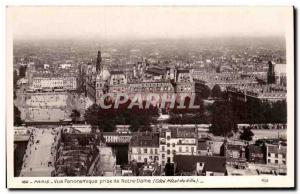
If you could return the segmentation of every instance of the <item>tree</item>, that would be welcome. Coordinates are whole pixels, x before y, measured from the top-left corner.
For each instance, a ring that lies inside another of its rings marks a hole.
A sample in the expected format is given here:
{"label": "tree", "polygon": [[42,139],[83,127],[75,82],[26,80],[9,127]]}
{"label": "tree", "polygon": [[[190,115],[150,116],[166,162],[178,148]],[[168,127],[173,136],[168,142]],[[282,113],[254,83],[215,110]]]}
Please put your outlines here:
{"label": "tree", "polygon": [[217,83],[216,86],[215,84],[211,91],[211,96],[214,98],[221,98],[222,96],[222,92],[220,87]]}
{"label": "tree", "polygon": [[287,105],[286,101],[278,101],[274,103],[272,107],[273,111],[272,110],[273,114],[273,118],[272,119],[274,123],[287,123]]}
{"label": "tree", "polygon": [[266,107],[263,102],[262,103],[259,99],[251,98],[247,98],[246,101],[242,101],[236,98],[232,98],[230,101],[231,103],[232,109],[234,113],[236,116],[237,121],[240,123],[247,123],[251,124],[258,123],[264,123],[266,114],[265,115]]}
{"label": "tree", "polygon": [[250,127],[244,127],[242,132],[240,132],[240,139],[243,140],[247,141],[251,141],[254,135],[254,133],[252,132]]}
{"label": "tree", "polygon": [[[150,105],[149,109],[144,108],[140,109],[135,106],[130,109],[128,107],[130,104],[130,99],[127,103],[119,105],[117,109],[114,109],[114,102],[105,102],[106,105],[110,104],[112,108],[104,109],[96,104],[93,105],[87,109],[84,117],[86,122],[90,124],[98,126],[106,132],[113,131],[116,129],[115,125],[119,124],[126,125],[130,125],[130,129],[132,132],[140,130],[151,130],[151,124],[155,122],[158,116],[158,109],[156,106]],[[143,102],[145,108],[146,102]]]}
{"label": "tree", "polygon": [[220,136],[229,137],[233,135],[234,134],[232,133],[237,131],[237,124],[236,120],[235,115],[232,110],[231,105],[228,101],[217,101],[213,103],[212,118],[212,124],[209,131],[215,135]]}
{"label": "tree", "polygon": [[138,130],[140,126],[140,124],[137,119],[133,119],[131,122],[129,129],[131,132],[135,132],[138,131]]}
{"label": "tree", "polygon": [[19,126],[24,123],[23,122],[21,119],[21,113],[18,108],[14,105],[14,126]]}
{"label": "tree", "polygon": [[207,99],[211,94],[211,89],[206,85],[205,85],[201,88],[200,97],[203,99]]}
{"label": "tree", "polygon": [[72,122],[77,123],[79,120],[81,115],[79,111],[75,109],[73,109],[71,115],[70,116],[72,120]]}
{"label": "tree", "polygon": [[99,113],[99,108],[97,104],[94,104],[92,105],[87,109],[85,113],[84,118],[86,122],[92,125],[99,125],[99,116],[98,111]]}

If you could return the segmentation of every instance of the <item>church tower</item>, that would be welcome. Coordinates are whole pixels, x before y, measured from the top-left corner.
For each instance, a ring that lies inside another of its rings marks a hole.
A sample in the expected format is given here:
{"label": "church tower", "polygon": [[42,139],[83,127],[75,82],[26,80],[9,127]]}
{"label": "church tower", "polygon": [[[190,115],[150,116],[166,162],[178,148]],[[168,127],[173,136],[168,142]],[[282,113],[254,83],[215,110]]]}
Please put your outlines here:
{"label": "church tower", "polygon": [[268,66],[267,81],[267,83],[270,84],[274,84],[275,82],[275,70],[274,65],[270,60],[268,63],[269,68]]}
{"label": "church tower", "polygon": [[96,64],[96,71],[98,74],[101,70],[101,61],[102,63],[101,51],[98,51],[97,59]]}

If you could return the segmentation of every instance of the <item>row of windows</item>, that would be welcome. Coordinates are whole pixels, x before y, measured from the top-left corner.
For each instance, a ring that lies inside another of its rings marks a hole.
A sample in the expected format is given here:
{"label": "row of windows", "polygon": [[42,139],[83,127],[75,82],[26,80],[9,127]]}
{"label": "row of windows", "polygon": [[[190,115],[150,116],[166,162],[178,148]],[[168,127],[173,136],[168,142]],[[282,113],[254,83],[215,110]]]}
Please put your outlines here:
{"label": "row of windows", "polygon": [[49,81],[59,80],[60,81],[71,81],[71,82],[75,81],[75,78],[48,78],[50,79],[46,78],[34,78],[33,81],[34,82]]}
{"label": "row of windows", "polygon": [[278,158],[279,156],[279,155],[283,157],[281,158],[285,158],[287,156],[284,154],[280,154],[274,153],[276,154],[272,153],[273,154],[269,153],[268,152],[268,157],[273,157]]}
{"label": "row of windows", "polygon": [[[189,147],[185,147],[185,152],[191,152],[189,151],[194,152],[195,150],[194,146],[193,148],[192,146],[190,150]],[[180,145],[179,150],[179,152],[183,152],[183,149]],[[162,150],[164,153],[165,149],[165,146],[162,146]],[[168,148],[167,153],[168,154],[170,154],[170,150]],[[174,151],[173,149],[173,153],[176,153],[175,149]],[[167,147],[169,147],[168,145]],[[174,145],[173,147],[175,147]]]}
{"label": "row of windows", "polygon": [[112,83],[113,85],[124,84],[125,82],[121,80],[116,80],[118,81],[113,81]]}
{"label": "row of windows", "polygon": [[179,76],[179,79],[177,79],[181,82],[190,82],[190,76],[188,75],[184,76]]}
{"label": "row of windows", "polygon": [[170,91],[173,89],[170,87],[151,87],[147,88],[143,87],[131,87],[130,90],[131,92],[146,91]]}
{"label": "row of windows", "polygon": [[105,136],[106,141],[113,142],[129,142],[131,138],[130,136]]}
{"label": "row of windows", "polygon": [[145,83],[141,85],[143,86],[141,87],[154,87],[158,86],[160,87],[164,87],[167,88],[165,87],[170,85],[166,83]]}
{"label": "row of windows", "polygon": [[[149,160],[152,161],[152,160],[159,161],[159,157],[157,156],[149,156]],[[141,161],[142,159],[142,157],[140,156],[138,156],[138,161]],[[147,163],[147,158],[144,158],[144,162]]]}
{"label": "row of windows", "polygon": [[121,92],[125,92],[127,90],[124,88],[119,88],[115,89],[112,89],[113,94],[114,93]]}
{"label": "row of windows", "polygon": [[42,80],[37,81],[35,79],[33,83],[36,84],[43,84],[41,83],[46,84],[44,83],[49,84],[49,83],[56,84],[72,84],[76,82],[65,80],[44,80],[40,81]]}
{"label": "row of windows", "polygon": [[180,91],[190,91],[192,89],[189,87],[180,87]]}
{"label": "row of windows", "polygon": [[[143,149],[143,153],[148,154],[146,153],[154,154],[152,153],[158,154],[158,149],[154,148],[156,149],[150,148],[148,153],[148,149],[146,148],[145,148]],[[142,153],[142,149],[141,148],[137,148],[139,149],[137,150],[140,155]]]}
{"label": "row of windows", "polygon": [[[179,139],[178,142],[178,144],[187,143],[189,143],[194,144],[195,142],[195,140],[194,139],[188,140],[190,139],[184,139],[186,140]],[[166,140],[167,139],[168,142],[171,138],[170,136],[167,136]],[[171,144],[174,146],[172,147],[175,147],[175,143]]]}
{"label": "row of windows", "polygon": [[102,87],[102,84],[98,83],[96,85],[97,88]]}
{"label": "row of windows", "polygon": [[[278,160],[275,160],[275,164],[278,164],[279,163]],[[284,160],[281,162],[284,164],[286,164],[286,161]],[[271,163],[271,159],[268,159],[268,163]]]}

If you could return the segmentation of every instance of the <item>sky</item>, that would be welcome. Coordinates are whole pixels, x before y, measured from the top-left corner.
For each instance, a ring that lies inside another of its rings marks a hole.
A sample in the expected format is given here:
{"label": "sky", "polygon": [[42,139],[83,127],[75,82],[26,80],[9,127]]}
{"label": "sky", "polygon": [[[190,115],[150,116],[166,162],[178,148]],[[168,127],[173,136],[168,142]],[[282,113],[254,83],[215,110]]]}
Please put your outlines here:
{"label": "sky", "polygon": [[292,21],[291,12],[291,7],[8,7],[7,12],[7,24],[10,29],[14,39],[42,39],[65,38],[96,38],[108,39],[150,38],[192,38],[238,36],[260,37],[269,36],[285,36],[288,21]]}

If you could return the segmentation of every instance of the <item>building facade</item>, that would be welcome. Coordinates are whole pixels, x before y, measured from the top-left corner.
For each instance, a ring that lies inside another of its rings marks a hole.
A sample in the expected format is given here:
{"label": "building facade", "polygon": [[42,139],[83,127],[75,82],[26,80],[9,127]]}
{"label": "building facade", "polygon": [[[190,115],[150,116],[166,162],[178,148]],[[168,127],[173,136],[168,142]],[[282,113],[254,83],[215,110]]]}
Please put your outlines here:
{"label": "building facade", "polygon": [[32,80],[32,87],[35,89],[57,89],[72,90],[76,90],[77,88],[77,78],[74,76],[59,76],[55,77],[51,76],[46,76],[42,77],[33,77]]}
{"label": "building facade", "polygon": [[268,144],[267,146],[266,144],[266,162],[267,164],[276,165],[286,165],[286,160],[287,148],[286,146],[278,145],[272,145]]}
{"label": "building facade", "polygon": [[161,160],[160,161],[161,165],[163,166],[168,162],[173,163],[174,161],[173,159],[175,155],[196,155],[197,153],[197,132],[195,128],[188,128],[184,129],[180,128],[169,128],[167,129],[162,129],[160,133],[159,148],[159,152]]}
{"label": "building facade", "polygon": [[159,135],[158,133],[146,132],[142,132],[140,133],[136,133],[132,138],[129,145],[129,153],[128,155],[129,161],[134,161],[138,163],[145,163],[158,162],[160,161],[159,156]]}

